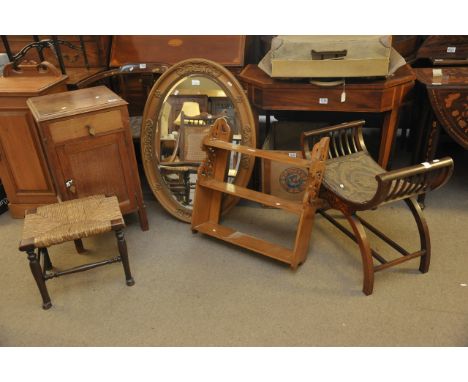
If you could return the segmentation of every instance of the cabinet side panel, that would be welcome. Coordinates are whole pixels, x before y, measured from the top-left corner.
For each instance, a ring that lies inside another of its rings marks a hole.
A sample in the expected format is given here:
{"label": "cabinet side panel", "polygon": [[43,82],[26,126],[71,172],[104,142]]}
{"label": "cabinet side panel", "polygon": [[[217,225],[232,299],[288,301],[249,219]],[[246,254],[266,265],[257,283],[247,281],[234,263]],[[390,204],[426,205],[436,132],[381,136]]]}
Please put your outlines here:
{"label": "cabinet side panel", "polygon": [[28,121],[28,111],[2,113],[0,116],[0,136],[4,158],[9,163],[10,178],[17,193],[28,192],[51,192],[51,186],[47,179],[37,147],[35,143],[31,129],[31,125]]}

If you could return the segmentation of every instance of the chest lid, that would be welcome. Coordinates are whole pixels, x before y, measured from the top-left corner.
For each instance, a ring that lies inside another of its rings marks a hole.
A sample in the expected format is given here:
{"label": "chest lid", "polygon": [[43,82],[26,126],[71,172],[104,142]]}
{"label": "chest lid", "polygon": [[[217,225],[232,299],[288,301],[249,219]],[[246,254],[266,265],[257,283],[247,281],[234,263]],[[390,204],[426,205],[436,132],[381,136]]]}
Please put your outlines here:
{"label": "chest lid", "polygon": [[35,97],[28,99],[27,104],[31,111],[34,117],[38,122],[51,120],[75,115],[84,113],[106,109],[118,106],[127,105],[127,102],[120,97],[105,86],[95,87],[60,93],[52,94],[43,96]]}

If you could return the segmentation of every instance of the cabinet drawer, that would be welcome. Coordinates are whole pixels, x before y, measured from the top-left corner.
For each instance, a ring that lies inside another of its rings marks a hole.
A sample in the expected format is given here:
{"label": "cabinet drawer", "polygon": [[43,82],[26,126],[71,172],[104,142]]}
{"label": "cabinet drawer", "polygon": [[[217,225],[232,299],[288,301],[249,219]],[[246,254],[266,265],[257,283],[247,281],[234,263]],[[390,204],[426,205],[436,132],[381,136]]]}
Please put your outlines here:
{"label": "cabinet drawer", "polygon": [[83,116],[51,123],[49,125],[49,130],[53,141],[57,143],[89,136],[96,135],[123,128],[123,123],[120,109],[93,114],[90,114]]}

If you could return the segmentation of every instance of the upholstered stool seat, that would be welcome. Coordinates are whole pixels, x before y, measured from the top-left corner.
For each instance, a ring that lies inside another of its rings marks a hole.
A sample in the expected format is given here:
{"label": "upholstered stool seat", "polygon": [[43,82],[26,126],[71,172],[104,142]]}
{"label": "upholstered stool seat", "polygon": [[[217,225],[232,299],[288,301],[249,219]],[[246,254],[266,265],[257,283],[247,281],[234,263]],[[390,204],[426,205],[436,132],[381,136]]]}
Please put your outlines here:
{"label": "upholstered stool seat", "polygon": [[[134,282],[130,270],[125,239],[123,232],[125,225],[116,196],[108,197],[99,195],[39,207],[26,212],[22,238],[19,249],[28,253],[28,257],[32,273],[35,279],[43,299],[43,308],[48,310],[52,305],[45,283],[49,279],[67,274],[88,270],[99,266],[122,261],[125,273],[127,285],[132,286]],[[68,270],[58,271],[53,271],[47,247],[73,240],[78,252],[81,253],[85,251],[81,239],[87,237],[104,233],[115,231],[117,238],[120,256],[95,263],[82,265]],[[41,267],[41,255],[43,259],[43,267]]]}
{"label": "upholstered stool seat", "polygon": [[361,152],[348,155],[327,160],[325,175],[322,182],[324,186],[336,193],[344,200],[358,204],[364,204],[370,201],[377,192],[378,184],[375,176],[385,172],[367,153]]}

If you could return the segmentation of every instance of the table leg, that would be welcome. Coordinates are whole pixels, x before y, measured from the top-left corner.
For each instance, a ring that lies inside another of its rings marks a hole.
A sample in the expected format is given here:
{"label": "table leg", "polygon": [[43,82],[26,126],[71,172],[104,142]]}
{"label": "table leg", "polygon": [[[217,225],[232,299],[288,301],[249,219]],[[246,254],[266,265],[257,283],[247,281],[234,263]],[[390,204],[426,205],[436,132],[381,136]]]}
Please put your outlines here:
{"label": "table leg", "polygon": [[268,136],[270,132],[271,128],[271,121],[270,123],[271,114],[269,110],[266,110],[265,113],[266,120],[265,121],[265,133],[263,141],[264,142]]}
{"label": "table leg", "polygon": [[[260,178],[261,178],[259,158],[255,158],[255,163],[250,182],[253,189],[259,191],[260,189]],[[256,136],[258,137],[256,145],[256,148],[262,148],[264,141],[260,133],[259,120],[259,116],[260,110],[256,108],[252,108],[255,125]]]}
{"label": "table leg", "polygon": [[425,143],[424,158],[422,158],[426,161],[431,161],[434,159],[436,152],[439,140],[440,132],[440,125],[434,115],[431,119],[430,129],[428,133],[427,140]]}
{"label": "table leg", "polygon": [[391,151],[395,136],[398,118],[398,106],[390,111],[385,112],[380,145],[379,154],[379,158],[378,163],[382,168],[387,169],[390,158]]}
{"label": "table leg", "polygon": [[429,104],[427,99],[421,98],[421,101],[419,111],[417,114],[418,119],[416,118],[413,119],[413,126],[415,126],[417,130],[413,147],[415,147],[412,158],[412,164],[418,163],[424,160],[424,155],[425,146],[430,129],[431,115],[431,108]]}
{"label": "table leg", "polygon": [[[435,116],[434,117],[433,113],[430,119],[431,123],[430,124],[430,128],[427,134],[424,145],[424,149],[422,153],[423,157],[421,159],[425,161],[432,161],[435,156],[438,144],[440,132],[440,126]],[[421,207],[421,208],[425,208],[425,198],[426,194],[419,195],[417,200]]]}

